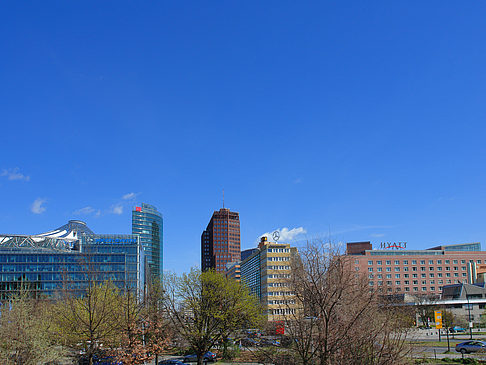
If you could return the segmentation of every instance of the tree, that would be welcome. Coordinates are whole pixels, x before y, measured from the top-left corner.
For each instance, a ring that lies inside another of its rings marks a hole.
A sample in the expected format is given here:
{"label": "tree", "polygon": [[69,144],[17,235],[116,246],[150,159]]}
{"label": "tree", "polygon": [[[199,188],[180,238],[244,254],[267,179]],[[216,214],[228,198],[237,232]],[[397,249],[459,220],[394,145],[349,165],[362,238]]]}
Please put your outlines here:
{"label": "tree", "polygon": [[180,277],[167,275],[165,279],[166,299],[165,303],[169,316],[185,340],[187,340],[192,350],[196,353],[199,365],[203,364],[203,356],[208,351],[219,341],[223,340],[231,330],[235,331],[244,327],[248,328],[255,324],[261,318],[259,305],[246,289],[232,279],[228,279],[224,275],[211,271],[201,272],[193,268],[190,273],[184,274]]}
{"label": "tree", "polygon": [[431,294],[425,294],[421,295],[414,295],[415,301],[415,305],[416,313],[420,319],[420,320],[424,326],[427,326],[430,322],[434,322],[434,311],[438,308],[435,304],[438,298],[437,295]]}
{"label": "tree", "polygon": [[2,364],[20,364],[31,365],[52,361],[58,358],[63,353],[62,348],[56,345],[49,336],[49,323],[47,315],[50,303],[46,301],[42,301],[32,298],[29,291],[20,289],[20,291],[9,300],[3,302],[0,308],[1,313],[0,320],[0,359]]}
{"label": "tree", "polygon": [[120,326],[117,316],[117,306],[119,302],[119,290],[111,282],[97,283],[90,280],[82,295],[68,288],[64,288],[61,299],[53,307],[52,315],[53,333],[58,337],[59,341],[67,346],[77,350],[83,349],[88,357],[89,365],[93,365],[93,356],[97,350],[113,343],[117,342]]}
{"label": "tree", "polygon": [[162,282],[156,280],[152,280],[149,285],[145,301],[144,323],[145,335],[145,344],[148,352],[154,355],[155,359],[155,364],[158,364],[158,356],[172,347],[172,339],[174,336],[174,329],[171,322],[170,322],[164,306],[164,292]]}
{"label": "tree", "polygon": [[323,365],[355,363],[378,364],[400,363],[407,354],[404,340],[406,331],[407,315],[399,308],[386,301],[376,292],[370,290],[367,278],[356,273],[352,268],[349,256],[342,255],[338,247],[320,242],[309,242],[292,261],[292,273],[288,283],[301,309],[285,311],[285,327],[291,338],[295,353],[303,364],[319,364]]}
{"label": "tree", "polygon": [[118,334],[117,339],[111,346],[114,348],[113,353],[117,359],[124,364],[132,365],[143,364],[152,357],[144,343],[144,338],[146,330],[144,315],[144,304],[130,288],[126,287],[124,291],[119,294],[118,300],[114,316],[116,317]]}

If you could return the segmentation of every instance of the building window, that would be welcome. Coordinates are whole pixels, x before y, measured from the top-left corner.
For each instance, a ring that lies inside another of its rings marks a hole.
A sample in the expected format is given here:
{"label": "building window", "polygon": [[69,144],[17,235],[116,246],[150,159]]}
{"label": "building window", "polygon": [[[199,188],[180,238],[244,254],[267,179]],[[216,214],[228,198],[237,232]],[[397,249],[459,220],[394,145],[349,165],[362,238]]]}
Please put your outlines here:
{"label": "building window", "polygon": [[413,287],[413,291],[415,292],[418,291],[418,287]]}
{"label": "building window", "polygon": [[400,281],[395,281],[395,285],[399,286],[400,285]]}
{"label": "building window", "polygon": [[409,268],[408,267],[404,267],[404,271],[409,271]]}
{"label": "building window", "polygon": [[450,260],[445,260],[445,264],[449,264],[450,262]]}
{"label": "building window", "polygon": [[429,262],[429,265],[433,265],[434,264],[433,260],[429,260],[428,264]]}
{"label": "building window", "polygon": [[409,274],[404,274],[405,279],[406,278],[409,278]]}
{"label": "building window", "polygon": [[389,272],[391,272],[391,267],[386,267],[386,271]]}
{"label": "building window", "polygon": [[408,260],[403,260],[403,265],[408,265]]}
{"label": "building window", "polygon": [[412,271],[417,271],[417,267],[412,267]]}
{"label": "building window", "polygon": [[395,274],[395,278],[400,278],[400,274]]}
{"label": "building window", "polygon": [[434,267],[429,267],[429,271],[434,271]]}
{"label": "building window", "polygon": [[425,267],[421,267],[421,271],[426,271],[426,268]]}
{"label": "building window", "polygon": [[386,260],[386,265],[391,265],[391,261],[390,260]]}
{"label": "building window", "polygon": [[453,260],[453,264],[457,264],[458,262],[458,260]]}
{"label": "building window", "polygon": [[412,265],[416,265],[417,264],[417,260],[412,260]]}
{"label": "building window", "polygon": [[382,272],[382,268],[380,267],[378,267],[377,270],[378,272]]}
{"label": "building window", "polygon": [[386,278],[389,279],[391,278],[391,274],[386,274]]}
{"label": "building window", "polygon": [[400,267],[395,267],[395,271],[398,272],[400,271]]}
{"label": "building window", "polygon": [[442,267],[437,267],[437,271],[442,271]]}
{"label": "building window", "polygon": [[409,281],[407,280],[405,280],[404,283],[405,285],[409,285]]}
{"label": "building window", "polygon": [[432,291],[435,291],[435,287],[430,287],[431,292]]}
{"label": "building window", "polygon": [[477,260],[477,264],[481,264],[481,260]]}
{"label": "building window", "polygon": [[395,265],[399,265],[400,264],[399,260],[395,260],[394,263]]}
{"label": "building window", "polygon": [[461,270],[465,271],[467,269],[465,268],[467,267],[463,266],[462,265]]}
{"label": "building window", "polygon": [[371,267],[369,268],[368,269],[369,272],[373,272],[373,268]]}
{"label": "building window", "polygon": [[382,263],[382,261],[381,260],[377,260],[376,263],[377,265],[381,265]]}
{"label": "building window", "polygon": [[427,291],[427,288],[426,287],[422,287],[422,291]]}
{"label": "building window", "polygon": [[461,259],[461,264],[465,264],[466,262],[467,261],[463,259],[462,261]]}
{"label": "building window", "polygon": [[373,261],[371,260],[369,260],[368,263],[368,265],[373,265]]}
{"label": "building window", "polygon": [[442,264],[442,260],[437,260],[437,264],[439,265]]}

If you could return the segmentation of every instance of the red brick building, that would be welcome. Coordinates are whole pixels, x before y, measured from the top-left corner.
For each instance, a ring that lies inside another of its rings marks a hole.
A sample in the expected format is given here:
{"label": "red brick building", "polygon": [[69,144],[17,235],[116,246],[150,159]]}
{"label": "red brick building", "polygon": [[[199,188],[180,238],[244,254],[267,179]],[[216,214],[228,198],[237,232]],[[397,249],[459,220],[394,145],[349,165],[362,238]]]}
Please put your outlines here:
{"label": "red brick building", "polygon": [[240,229],[239,214],[236,212],[232,212],[228,209],[223,208],[214,212],[208,225],[201,235],[201,269],[204,271],[212,268],[218,272],[224,273],[226,268],[227,263],[233,262],[241,260],[240,242]]}
{"label": "red brick building", "polygon": [[480,243],[459,244],[439,246],[424,250],[413,250],[401,249],[402,243],[384,245],[387,247],[392,247],[392,249],[373,250],[370,242],[347,243],[347,252],[353,271],[367,276],[370,288],[391,293],[428,294],[440,294],[444,285],[459,283],[472,283],[476,281],[475,273],[477,265],[486,264],[486,251],[481,251]]}

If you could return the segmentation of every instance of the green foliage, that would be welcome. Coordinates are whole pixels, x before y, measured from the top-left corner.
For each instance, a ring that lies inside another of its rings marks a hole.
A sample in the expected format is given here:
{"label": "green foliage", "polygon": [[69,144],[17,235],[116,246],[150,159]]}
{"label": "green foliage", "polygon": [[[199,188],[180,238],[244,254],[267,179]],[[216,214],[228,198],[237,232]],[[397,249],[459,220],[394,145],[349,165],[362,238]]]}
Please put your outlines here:
{"label": "green foliage", "polygon": [[194,269],[189,273],[179,277],[167,275],[165,279],[166,285],[166,308],[172,320],[182,336],[193,350],[199,357],[198,361],[202,362],[202,355],[211,349],[215,344],[228,338],[231,333],[239,329],[252,327],[262,320],[262,315],[260,305],[244,286],[237,282],[213,271],[202,272]]}
{"label": "green foliage", "polygon": [[52,331],[60,343],[76,350],[85,350],[91,364],[93,354],[98,348],[102,347],[107,348],[111,343],[116,343],[120,333],[119,329],[120,325],[117,314],[120,304],[119,290],[110,282],[106,282],[101,284],[93,283],[86,288],[86,292],[82,296],[77,295],[67,290],[63,292],[62,300],[58,301],[53,307],[52,316]]}

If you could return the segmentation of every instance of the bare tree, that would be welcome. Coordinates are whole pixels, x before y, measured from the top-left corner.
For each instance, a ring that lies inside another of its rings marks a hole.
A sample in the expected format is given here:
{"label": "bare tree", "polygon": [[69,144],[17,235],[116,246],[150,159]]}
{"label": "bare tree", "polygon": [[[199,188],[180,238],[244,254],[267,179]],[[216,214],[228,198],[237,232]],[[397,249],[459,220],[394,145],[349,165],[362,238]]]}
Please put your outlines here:
{"label": "bare tree", "polygon": [[382,300],[378,294],[370,289],[366,278],[358,275],[352,270],[349,257],[341,254],[338,247],[320,242],[310,242],[292,262],[292,273],[289,283],[296,300],[300,305],[300,309],[295,311],[285,311],[286,330],[292,338],[295,351],[303,364],[350,364],[354,363],[379,364],[401,363],[407,353],[404,340],[405,332],[406,314]]}

